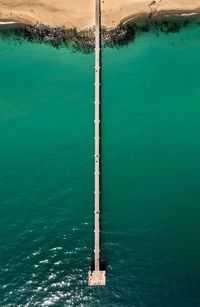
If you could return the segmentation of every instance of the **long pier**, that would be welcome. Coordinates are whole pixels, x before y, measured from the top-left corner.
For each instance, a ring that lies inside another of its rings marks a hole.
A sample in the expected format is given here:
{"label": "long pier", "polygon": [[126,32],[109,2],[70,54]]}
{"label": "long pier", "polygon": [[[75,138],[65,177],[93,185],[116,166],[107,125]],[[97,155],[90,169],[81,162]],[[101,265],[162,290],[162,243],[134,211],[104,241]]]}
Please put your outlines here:
{"label": "long pier", "polygon": [[95,0],[95,121],[94,119],[95,127],[95,152],[94,156],[95,160],[95,174],[94,172],[95,189],[94,193],[95,197],[94,220],[94,265],[94,271],[89,271],[88,276],[88,284],[91,286],[105,285],[106,281],[106,271],[101,271],[100,264],[100,97],[101,87],[100,83],[101,71],[101,37],[101,0]]}

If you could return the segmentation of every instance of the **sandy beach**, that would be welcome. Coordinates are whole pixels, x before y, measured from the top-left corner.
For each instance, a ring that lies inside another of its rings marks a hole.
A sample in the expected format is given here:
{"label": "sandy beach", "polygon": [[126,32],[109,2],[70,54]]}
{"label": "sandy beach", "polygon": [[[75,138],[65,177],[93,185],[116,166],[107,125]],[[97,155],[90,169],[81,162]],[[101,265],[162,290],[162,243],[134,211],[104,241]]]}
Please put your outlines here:
{"label": "sandy beach", "polygon": [[[86,28],[94,25],[94,0],[77,0],[75,1],[69,0],[0,0],[0,20],[3,21],[10,20],[29,24],[33,25],[37,23],[42,23],[51,26],[64,26],[68,28],[74,27],[81,28]],[[191,14],[200,11],[200,0],[116,0],[102,0],[102,24],[108,27],[115,27],[121,22],[140,16],[145,16],[167,13],[180,13]]]}

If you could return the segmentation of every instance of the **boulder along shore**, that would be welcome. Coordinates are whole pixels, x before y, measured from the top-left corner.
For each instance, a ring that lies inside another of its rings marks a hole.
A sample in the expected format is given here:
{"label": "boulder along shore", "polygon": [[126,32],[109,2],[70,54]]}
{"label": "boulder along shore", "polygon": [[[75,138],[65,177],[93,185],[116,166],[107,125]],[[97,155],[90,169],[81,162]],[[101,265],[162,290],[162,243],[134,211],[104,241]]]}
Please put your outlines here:
{"label": "boulder along shore", "polygon": [[[79,29],[75,27],[71,28],[66,28],[63,26],[59,26],[53,27],[39,23],[34,25],[9,23],[1,26],[0,29],[0,37],[14,36],[17,40],[24,39],[34,42],[49,44],[57,48],[65,46],[77,51],[81,51],[86,53],[94,51],[95,37],[95,30],[93,26],[85,29]],[[183,16],[176,14],[166,16],[151,16],[130,20],[127,22],[119,24],[117,27],[108,27],[102,26],[101,39],[102,37],[102,46],[119,47],[125,45],[134,40],[137,34],[147,32],[151,30],[164,32],[162,33],[178,32],[183,28],[193,22],[198,26],[200,26],[200,21],[195,15],[187,16],[187,14]]]}
{"label": "boulder along shore", "polygon": [[[94,49],[94,7],[94,0],[84,0],[84,5],[82,0],[70,1],[72,0],[61,0],[57,1],[53,0],[0,0],[0,36],[13,35],[18,39],[24,38],[30,41],[36,41],[40,43],[47,43],[57,47],[66,46],[78,50],[89,52]],[[200,14],[200,0],[122,0],[102,0],[102,46],[119,46],[127,44],[135,38],[138,33],[151,31],[151,29],[158,30],[166,33],[180,31],[181,28],[186,26]],[[15,24],[2,25],[2,22],[15,22]]]}

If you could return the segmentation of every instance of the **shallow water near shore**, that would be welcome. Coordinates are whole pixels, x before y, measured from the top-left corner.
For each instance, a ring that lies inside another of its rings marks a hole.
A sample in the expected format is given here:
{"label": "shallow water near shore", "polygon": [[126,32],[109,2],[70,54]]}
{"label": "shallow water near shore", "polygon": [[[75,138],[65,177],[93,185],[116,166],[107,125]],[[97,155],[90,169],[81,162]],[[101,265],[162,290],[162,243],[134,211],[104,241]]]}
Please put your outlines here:
{"label": "shallow water near shore", "polygon": [[87,273],[92,260],[93,250],[93,176],[94,54],[73,53],[65,49],[57,50],[48,46],[25,42],[18,44],[14,41],[0,40],[0,235],[0,306],[98,306],[191,307],[200,305],[200,236],[200,194],[199,190],[200,174],[199,152],[200,148],[200,28],[189,27],[176,34],[143,34],[127,47],[116,49],[105,49],[103,53],[102,100],[102,254],[107,260],[107,286],[103,288],[88,288],[87,283]]}

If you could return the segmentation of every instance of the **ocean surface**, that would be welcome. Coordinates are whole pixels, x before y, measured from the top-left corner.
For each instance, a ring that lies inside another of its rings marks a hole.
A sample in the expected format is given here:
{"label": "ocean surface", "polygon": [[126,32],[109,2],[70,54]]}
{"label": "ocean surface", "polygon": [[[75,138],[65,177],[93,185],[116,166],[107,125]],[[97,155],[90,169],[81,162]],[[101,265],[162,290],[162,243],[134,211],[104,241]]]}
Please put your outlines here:
{"label": "ocean surface", "polygon": [[102,255],[107,261],[107,287],[91,288],[87,286],[87,273],[93,258],[93,210],[94,202],[93,165],[94,143],[94,54],[87,55],[64,49],[57,50],[49,46],[25,42],[19,43],[13,40],[0,40],[0,306],[90,306],[177,307],[200,307],[200,28],[190,27],[174,34],[156,34],[152,32],[141,35],[134,42],[123,48],[107,48],[103,50],[102,103]]}

